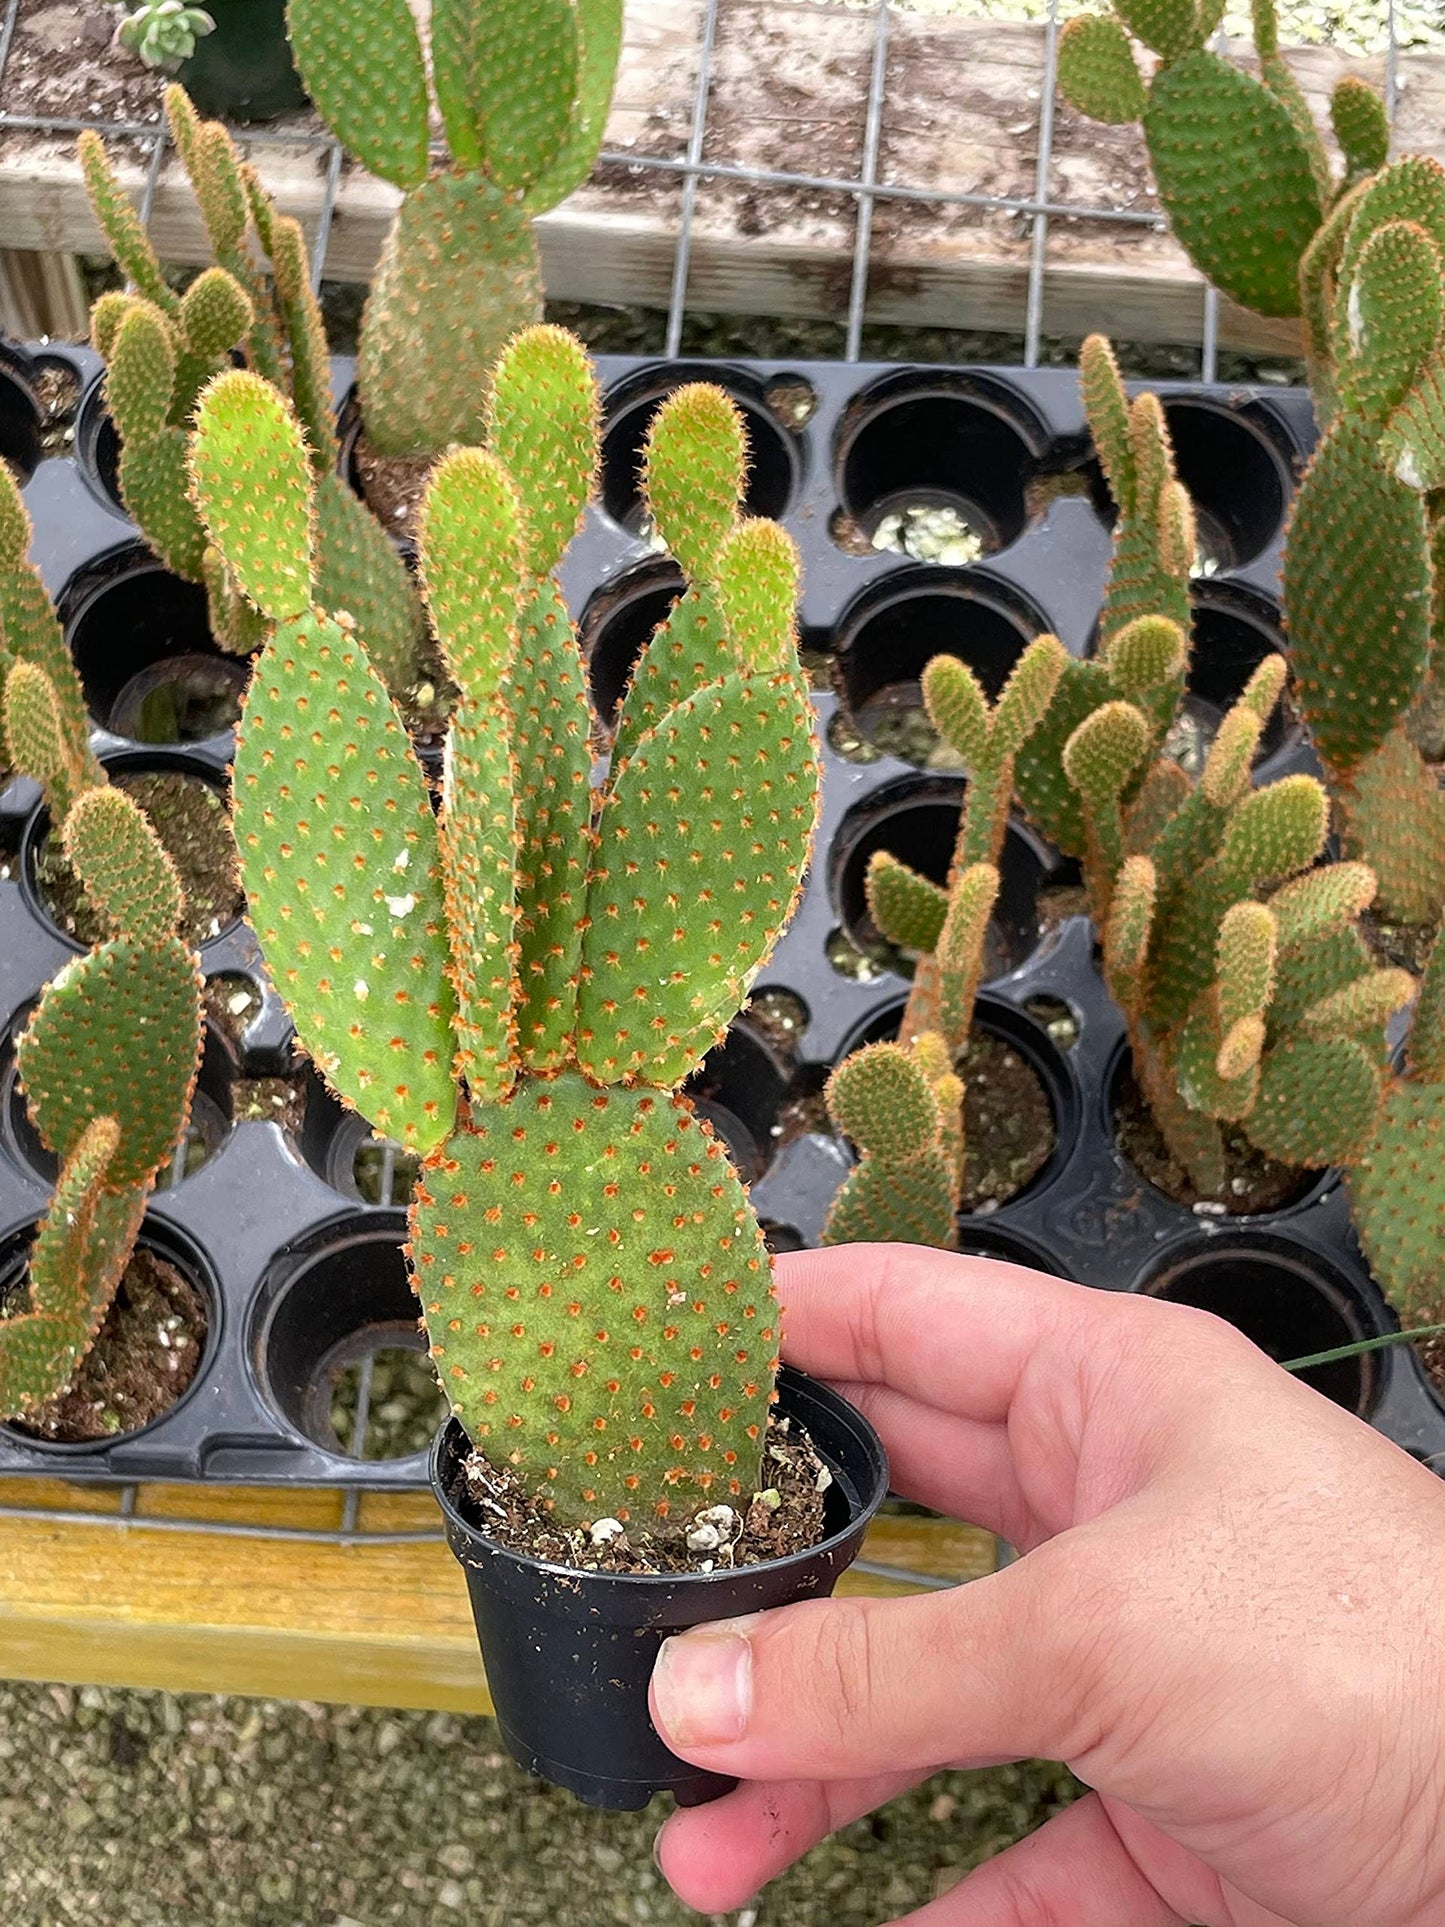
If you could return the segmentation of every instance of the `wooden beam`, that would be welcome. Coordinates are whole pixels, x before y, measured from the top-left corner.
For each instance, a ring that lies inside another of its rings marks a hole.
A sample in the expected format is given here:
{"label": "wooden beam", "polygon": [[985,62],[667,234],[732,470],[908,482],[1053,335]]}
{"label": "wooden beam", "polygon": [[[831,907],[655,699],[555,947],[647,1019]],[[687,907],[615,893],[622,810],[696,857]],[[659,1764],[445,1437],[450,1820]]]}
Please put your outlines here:
{"label": "wooden beam", "polygon": [[[893,14],[878,179],[926,191],[1030,200],[1035,189],[1045,30],[1032,24],[899,12]],[[704,159],[828,179],[855,179],[862,156],[872,14],[830,0],[722,0]],[[688,299],[691,309],[836,319],[846,310],[857,202],[843,193],[717,179],[699,188]],[[1031,223],[1014,212],[883,199],[876,202],[868,315],[878,322],[1018,332],[1023,328]],[[1051,220],[1043,315],[1046,332],[1075,336],[1104,321],[1120,339],[1196,341],[1202,329],[1203,286],[1169,236],[1133,221]],[[557,299],[650,306],[667,303],[682,195],[679,175],[611,165],[540,224],[547,289]],[[685,148],[696,69],[701,0],[629,0],[626,44],[607,141],[610,152],[676,158]],[[101,252],[69,140],[10,131],[0,141],[0,248]],[[1101,128],[1059,103],[1048,198],[1134,216],[1156,212],[1138,128]],[[343,176],[328,255],[328,273],[339,280],[367,280],[398,200],[393,190],[349,165]],[[1397,146],[1445,157],[1445,55],[1402,53]],[[325,166],[314,146],[258,147],[260,169],[285,209],[315,228]],[[157,190],[153,229],[162,254],[182,263],[205,259],[203,235],[178,167],[170,167]],[[1383,65],[1315,47],[1288,55],[1323,126],[1331,87],[1345,71],[1382,83]],[[1294,351],[1298,330],[1223,306],[1221,340],[1256,351]],[[143,155],[119,145],[116,155],[128,187],[140,192]]]}
{"label": "wooden beam", "polygon": [[[45,1519],[0,1518],[0,1677],[480,1712],[491,1711],[461,1572],[439,1535],[422,1543],[332,1545]],[[142,1491],[144,1516],[336,1531],[343,1499],[335,1492],[159,1486]],[[864,1555],[883,1564],[948,1577],[974,1577],[993,1569],[995,1547],[989,1534],[950,1522],[902,1516],[876,1522]],[[21,1479],[0,1486],[0,1503],[81,1511],[118,1510],[118,1494]],[[439,1517],[429,1493],[364,1497],[358,1523],[372,1532],[436,1527]],[[853,1573],[844,1589],[878,1595],[910,1590],[888,1579]]]}

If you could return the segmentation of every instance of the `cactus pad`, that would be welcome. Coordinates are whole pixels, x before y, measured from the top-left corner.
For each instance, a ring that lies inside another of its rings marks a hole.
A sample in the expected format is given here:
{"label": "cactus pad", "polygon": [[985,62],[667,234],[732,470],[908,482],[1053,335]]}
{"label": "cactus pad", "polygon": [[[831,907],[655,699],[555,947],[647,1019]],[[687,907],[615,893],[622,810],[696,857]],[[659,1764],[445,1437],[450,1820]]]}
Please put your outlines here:
{"label": "cactus pad", "polygon": [[1386,1097],[1378,1128],[1361,1161],[1348,1176],[1355,1225],[1371,1268],[1406,1323],[1438,1316],[1442,1298],[1441,1254],[1445,1241],[1445,1085],[1396,1082]]}
{"label": "cactus pad", "polygon": [[125,937],[109,940],[67,966],[50,982],[16,1049],[20,1075],[34,1121],[46,1146],[63,1159],[69,1156],[93,1118],[111,1115],[120,1127],[120,1146],[109,1163],[106,1181],[113,1187],[149,1179],[175,1146],[184,1126],[200,1053],[199,977],[194,959],[177,937],[146,944]]}
{"label": "cactus pad", "polygon": [[190,455],[194,497],[205,525],[245,595],[276,622],[299,616],[311,606],[314,505],[309,456],[296,419],[283,397],[256,375],[238,369],[216,377],[204,391],[197,412],[197,429]]}
{"label": "cactus pad", "polygon": [[800,561],[792,538],[777,524],[767,519],[750,519],[738,524],[725,539],[716,558],[716,591],[728,638],[747,668],[765,671],[785,670],[795,665],[797,644],[795,610],[800,588]]}
{"label": "cactus pad", "polygon": [[747,437],[740,411],[723,391],[709,384],[688,384],[673,391],[658,408],[649,429],[644,454],[643,491],[655,528],[692,583],[707,583],[713,579],[721,546],[733,527],[746,476]]}
{"label": "cactus pad", "polygon": [[64,727],[54,686],[43,670],[23,660],[11,663],[3,685],[3,736],[9,767],[37,781],[56,820],[64,818],[84,783],[84,775]]}
{"label": "cactus pad", "polygon": [[174,863],[142,811],[123,791],[109,785],[84,792],[63,821],[63,848],[89,899],[111,936],[126,934],[142,944],[159,942],[174,931],[182,909],[182,889]]}
{"label": "cactus pad", "polygon": [[596,1090],[574,1074],[521,1083],[505,1104],[486,1108],[428,1160],[411,1212],[411,1261],[441,1382],[471,1436],[569,1519],[691,1512],[704,1492],[735,1498],[756,1489],[777,1341],[768,1260],[759,1228],[721,1144],[676,1097],[640,1090]]}
{"label": "cactus pad", "polygon": [[827,1096],[831,1115],[859,1148],[860,1160],[834,1199],[823,1233],[823,1244],[896,1240],[947,1249],[956,1247],[958,1202],[957,1137],[941,1116],[940,1095],[956,1114],[961,1091],[956,1078],[944,1077],[932,1086],[923,1066],[927,1051],[886,1043],[869,1046],[844,1060],[830,1079]]}
{"label": "cactus pad", "polygon": [[796,676],[733,675],[685,700],[648,734],[615,780],[601,819],[594,873],[590,882],[578,1020],[578,1061],[600,1083],[631,1075],[662,1085],[680,1082],[716,1040],[791,913],[810,849],[819,800],[810,704]]}
{"label": "cactus pad", "polygon": [[1309,148],[1286,105],[1275,95],[1213,53],[1199,49],[1165,65],[1154,77],[1143,120],[1159,191],[1177,235],[1197,264],[1224,293],[1260,314],[1286,316],[1299,313],[1298,262],[1320,222],[1321,207]]}
{"label": "cactus pad", "polygon": [[949,903],[948,891],[910,869],[887,850],[876,850],[870,859],[866,879],[867,903],[873,919],[888,940],[908,951],[927,952],[935,949],[942,934]]}
{"label": "cactus pad", "polygon": [[373,666],[393,697],[403,697],[415,681],[424,623],[419,600],[404,562],[382,528],[337,473],[330,469],[316,479],[316,600],[322,607],[351,617]]}
{"label": "cactus pad", "polygon": [[430,1149],[452,1129],[455,1101],[450,1071],[452,1039],[437,829],[421,771],[385,691],[352,634],[333,622],[311,615],[281,629],[262,654],[245,701],[235,769],[235,828],[250,914],[276,985],[296,1023],[301,1042],[340,1095],[384,1132],[413,1147]]}
{"label": "cactus pad", "polygon": [[1347,848],[1367,857],[1376,880],[1383,914],[1410,924],[1435,922],[1445,908],[1445,796],[1403,727],[1396,727],[1378,750],[1358,766],[1341,794]]}
{"label": "cactus pad", "polygon": [[512,478],[525,509],[524,531],[525,567],[536,577],[555,569],[579,529],[595,487],[600,406],[596,375],[579,341],[562,329],[546,326],[529,329],[508,343],[495,367],[488,416],[488,446]]}
{"label": "cactus pad", "polygon": [[577,97],[566,141],[542,177],[535,182],[526,197],[529,210],[541,213],[554,206],[584,182],[590,174],[603,139],[612,96],[623,31],[623,0],[574,0],[579,44],[579,71]]}
{"label": "cactus pad", "polygon": [[289,0],[288,31],[297,68],[314,104],[340,141],[373,173],[403,189],[419,187],[428,174],[428,99],[422,50],[407,0]]}
{"label": "cactus pad", "polygon": [[1266,1055],[1262,1068],[1258,1096],[1248,1121],[1248,1135],[1258,1147],[1281,1162],[1306,1169],[1356,1162],[1365,1152],[1375,1131],[1383,1096],[1381,1072],[1366,1046],[1351,1038],[1320,1039],[1292,1037]]}
{"label": "cactus pad", "polygon": [[557,161],[569,134],[579,82],[579,34],[574,0],[509,0],[509,5],[474,5],[471,85],[487,173],[507,192],[527,191]]}
{"label": "cactus pad", "polygon": [[1095,120],[1114,125],[1136,122],[1143,118],[1146,102],[1145,88],[1129,39],[1117,20],[1092,15],[1068,21],[1060,37],[1058,51],[1058,84],[1073,107]]}

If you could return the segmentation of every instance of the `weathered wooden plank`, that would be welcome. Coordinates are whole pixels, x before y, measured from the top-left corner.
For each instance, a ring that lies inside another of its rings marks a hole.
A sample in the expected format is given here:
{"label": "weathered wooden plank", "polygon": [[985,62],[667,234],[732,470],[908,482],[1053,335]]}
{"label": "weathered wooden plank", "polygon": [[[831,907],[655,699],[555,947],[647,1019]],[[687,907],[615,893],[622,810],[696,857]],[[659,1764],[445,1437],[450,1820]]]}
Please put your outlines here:
{"label": "weathered wooden plank", "polygon": [[[878,179],[935,193],[1034,196],[1045,38],[1037,25],[898,12],[893,16]],[[824,0],[722,0],[705,150],[706,160],[839,180],[858,174],[873,28],[870,13]],[[697,200],[689,305],[694,309],[836,319],[846,307],[857,205],[848,194],[719,180],[703,182]],[[1017,213],[957,205],[923,205],[881,198],[876,205],[868,317],[880,322],[1018,331],[1023,325],[1031,224]],[[1043,322],[1049,333],[1076,335],[1104,321],[1120,338],[1198,340],[1203,320],[1202,286],[1168,235],[1133,221],[1051,220]],[[555,299],[663,306],[672,275],[681,188],[678,176],[611,165],[541,225],[546,282]],[[630,0],[626,46],[607,143],[614,153],[678,157],[686,145],[696,67],[701,0]],[[67,139],[10,133],[0,139],[0,248],[91,251],[101,248]],[[1052,201],[1138,216],[1155,210],[1139,132],[1089,123],[1060,104],[1047,192]],[[393,191],[354,168],[344,174],[327,263],[335,279],[368,279],[396,201]],[[1399,146],[1445,156],[1445,56],[1412,52],[1400,56]],[[256,157],[283,206],[314,227],[322,196],[323,161],[315,148],[262,146]],[[169,169],[157,192],[154,229],[162,253],[179,262],[205,258],[198,221],[176,168]],[[1383,65],[1315,47],[1289,56],[1322,122],[1333,82],[1346,70],[1380,83]],[[1220,336],[1226,344],[1282,352],[1297,346],[1297,330],[1224,307]],[[120,157],[127,182],[140,191],[139,150]]]}
{"label": "weathered wooden plank", "polygon": [[[327,1545],[110,1526],[59,1519],[0,1519],[0,1676],[481,1712],[490,1710],[461,1573],[439,1536],[420,1543]],[[161,1486],[144,1490],[140,1506],[148,1516],[332,1531],[340,1525],[343,1500],[336,1492]],[[882,1564],[948,1577],[976,1576],[993,1568],[993,1542],[987,1534],[949,1522],[909,1517],[879,1520],[864,1555]],[[371,1532],[429,1529],[438,1519],[429,1494],[369,1495],[361,1502],[360,1525]],[[0,1503],[114,1510],[118,1496],[41,1481],[12,1481],[0,1488]],[[845,1589],[882,1596],[908,1590],[889,1580],[857,1573]]]}

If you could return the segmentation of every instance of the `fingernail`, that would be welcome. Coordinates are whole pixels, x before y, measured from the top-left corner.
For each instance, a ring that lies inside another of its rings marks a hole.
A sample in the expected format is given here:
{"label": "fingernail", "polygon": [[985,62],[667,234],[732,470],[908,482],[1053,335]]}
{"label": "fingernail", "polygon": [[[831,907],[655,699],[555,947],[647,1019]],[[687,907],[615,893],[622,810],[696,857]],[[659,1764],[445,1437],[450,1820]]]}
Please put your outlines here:
{"label": "fingernail", "polygon": [[668,1638],[662,1645],[652,1678],[656,1714],[667,1738],[680,1746],[703,1746],[739,1740],[746,1731],[752,1700],[752,1654],[749,1640],[724,1625]]}
{"label": "fingernail", "polygon": [[659,1872],[663,1871],[661,1855],[661,1845],[665,1825],[659,1829],[653,1839],[651,1851],[653,1861]]}

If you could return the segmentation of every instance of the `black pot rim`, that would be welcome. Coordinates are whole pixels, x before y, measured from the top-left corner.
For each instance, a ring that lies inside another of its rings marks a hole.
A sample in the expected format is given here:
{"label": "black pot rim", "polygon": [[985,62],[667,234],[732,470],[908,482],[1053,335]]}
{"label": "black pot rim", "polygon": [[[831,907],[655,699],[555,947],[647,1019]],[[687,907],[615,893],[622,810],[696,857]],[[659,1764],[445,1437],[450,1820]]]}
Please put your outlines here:
{"label": "black pot rim", "polygon": [[832,1386],[785,1364],[778,1373],[779,1390],[791,1387],[822,1391],[830,1395],[874,1444],[880,1471],[875,1490],[855,1493],[856,1503],[847,1519],[823,1539],[778,1559],[761,1561],[751,1568],[719,1567],[714,1572],[622,1573],[592,1571],[522,1553],[495,1543],[457,1507],[443,1484],[443,1462],[452,1450],[453,1431],[468,1438],[458,1417],[449,1417],[440,1428],[427,1458],[431,1486],[450,1529],[479,1542],[489,1556],[532,1574],[605,1590],[674,1589],[681,1583],[704,1585],[734,1581],[742,1571],[784,1573],[801,1568],[838,1549],[873,1517],[889,1490],[887,1455],[874,1427],[861,1411]]}

